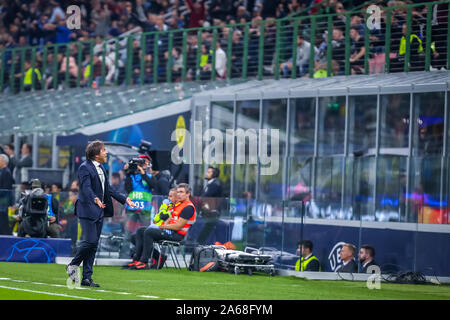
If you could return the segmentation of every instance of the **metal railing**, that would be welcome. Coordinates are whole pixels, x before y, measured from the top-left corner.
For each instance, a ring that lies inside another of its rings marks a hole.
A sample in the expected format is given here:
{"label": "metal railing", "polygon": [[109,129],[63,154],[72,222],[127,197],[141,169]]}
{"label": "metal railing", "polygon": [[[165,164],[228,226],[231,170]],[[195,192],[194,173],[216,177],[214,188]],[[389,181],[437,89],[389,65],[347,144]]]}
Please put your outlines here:
{"label": "metal railing", "polygon": [[[428,71],[450,67],[450,51],[447,45],[450,41],[448,22],[450,18],[450,0],[415,4],[399,7],[388,7],[367,13],[366,9],[336,14],[325,14],[308,16],[286,17],[282,19],[253,20],[249,23],[202,28],[133,33],[102,41],[95,40],[54,44],[42,46],[9,48],[0,51],[0,93],[18,93],[31,90],[44,90],[77,87],[92,87],[108,85],[131,85],[239,78],[247,79],[317,77],[341,75],[420,71]],[[406,30],[402,29],[401,17],[405,17]],[[356,14],[363,17],[359,23]],[[300,35],[304,43],[297,42]]]}

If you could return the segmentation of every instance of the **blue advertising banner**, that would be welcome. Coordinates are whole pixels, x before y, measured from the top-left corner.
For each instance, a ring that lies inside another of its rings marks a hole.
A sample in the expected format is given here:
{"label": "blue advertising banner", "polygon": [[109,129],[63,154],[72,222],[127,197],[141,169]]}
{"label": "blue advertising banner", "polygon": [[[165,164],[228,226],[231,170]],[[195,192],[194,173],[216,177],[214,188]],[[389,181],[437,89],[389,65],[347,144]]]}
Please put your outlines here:
{"label": "blue advertising banner", "polygon": [[7,262],[43,263],[55,263],[55,258],[58,256],[70,256],[71,250],[71,239],[65,239],[35,238],[26,238],[7,236],[0,236],[0,261]]}

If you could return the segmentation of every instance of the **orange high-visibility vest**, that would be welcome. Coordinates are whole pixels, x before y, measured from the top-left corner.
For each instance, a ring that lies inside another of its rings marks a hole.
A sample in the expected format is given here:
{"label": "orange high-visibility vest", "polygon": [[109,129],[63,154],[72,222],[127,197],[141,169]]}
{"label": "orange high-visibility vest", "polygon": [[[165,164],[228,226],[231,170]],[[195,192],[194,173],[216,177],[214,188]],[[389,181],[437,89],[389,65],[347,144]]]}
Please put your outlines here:
{"label": "orange high-visibility vest", "polygon": [[196,220],[196,209],[194,205],[190,200],[186,200],[174,208],[168,224],[174,224],[178,222],[180,214],[184,208],[188,207],[189,206],[193,207],[194,211],[194,213],[187,223],[183,226],[181,230],[179,230],[175,231],[184,236],[185,236],[188,230],[191,226]]}

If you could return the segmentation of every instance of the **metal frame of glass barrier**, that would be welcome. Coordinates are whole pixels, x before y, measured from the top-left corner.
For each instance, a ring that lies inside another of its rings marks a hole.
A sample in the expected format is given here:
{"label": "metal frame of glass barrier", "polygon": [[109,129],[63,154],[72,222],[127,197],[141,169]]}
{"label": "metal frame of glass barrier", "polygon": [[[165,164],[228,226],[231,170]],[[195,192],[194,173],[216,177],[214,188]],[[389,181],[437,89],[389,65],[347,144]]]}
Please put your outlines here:
{"label": "metal frame of glass barrier", "polygon": [[[299,244],[305,239],[313,242],[313,254],[319,259],[322,271],[334,272],[342,262],[339,257],[339,251],[344,243],[352,244],[356,247],[355,260],[362,245],[372,245],[376,251],[375,259],[379,264],[382,272],[386,274],[408,271],[417,271],[432,276],[449,276],[446,261],[442,247],[448,244],[448,232],[438,226],[429,226],[419,223],[380,222],[376,223],[359,218],[355,220],[333,219],[320,219],[312,216],[311,202],[274,200],[270,201],[257,201],[253,199],[231,198],[209,198],[191,197],[197,209],[197,218],[190,230],[183,249],[176,253],[184,256],[189,255],[196,244],[228,243],[228,247],[243,251],[246,247],[249,252],[270,255],[274,258],[271,262],[277,269],[294,270],[302,256]],[[105,219],[96,258],[117,258],[129,261],[132,247],[130,237],[140,227],[147,227],[149,221],[156,213],[165,196],[154,195],[152,199],[152,209],[144,219],[136,220],[136,212],[126,212],[125,207],[114,201],[115,213],[114,217]],[[63,227],[61,238],[71,239],[72,254],[74,254],[81,235],[80,228],[74,210],[75,192],[62,192],[53,196],[59,198],[59,205],[62,210],[59,220]],[[5,204],[11,205],[16,201],[11,201],[12,190],[0,190],[0,211],[4,219]],[[346,273],[339,273],[342,279],[353,280],[353,275]],[[9,214],[11,226],[15,219],[13,210]],[[355,272],[361,272],[360,264]]]}
{"label": "metal frame of glass barrier", "polygon": [[[42,91],[49,88],[91,86],[95,80],[95,86],[126,84],[125,85],[149,83],[197,80],[214,80],[218,77],[215,65],[217,60],[216,41],[220,41],[223,52],[220,57],[226,56],[226,72],[219,78],[228,79],[239,77],[245,79],[249,77],[258,79],[288,77],[294,78],[303,76],[309,73],[309,77],[330,76],[340,74],[348,75],[357,72],[366,74],[383,71],[374,71],[374,66],[382,57],[377,50],[381,50],[374,41],[368,38],[378,26],[373,24],[372,17],[373,12],[357,9],[345,13],[346,21],[342,34],[344,39],[342,43],[343,48],[332,48],[332,37],[326,37],[325,64],[321,69],[320,63],[316,66],[314,46],[311,46],[307,73],[303,71],[303,66],[297,66],[297,38],[300,34],[307,40],[314,39],[314,44],[319,47],[321,34],[333,34],[335,18],[339,18],[339,14],[318,14],[310,16],[287,17],[276,20],[267,20],[231,25],[202,28],[136,33],[111,39],[95,44],[95,39],[84,42],[54,44],[46,46],[30,47],[19,47],[1,50],[0,87],[1,93],[8,87],[10,92],[17,93],[26,90],[36,90],[36,77],[33,72],[30,86],[24,84],[25,72],[36,69],[42,73]],[[439,34],[433,38],[433,5],[450,5],[450,1],[442,1],[413,4],[401,7],[387,7],[380,11],[381,19],[385,20],[386,30],[379,35],[373,34],[384,38],[384,72],[405,72],[422,70],[430,71],[434,59],[439,59],[442,66],[450,67],[450,48],[445,53],[439,51],[445,41],[450,42],[450,29],[437,25],[436,30]],[[352,15],[357,13],[366,16],[365,26],[372,23],[372,31],[365,27],[362,64],[357,66],[349,60],[352,55],[353,41],[350,36],[350,22]],[[395,10],[406,10],[407,20],[406,38],[416,39],[421,43],[417,52],[411,52],[411,41],[403,41],[404,52],[394,58],[395,53],[392,48],[393,42],[400,42],[402,35],[398,27],[392,25],[391,19]],[[427,7],[426,21],[424,35],[416,36],[411,28],[413,9]],[[78,75],[70,75],[70,65],[77,63]],[[66,61],[66,66],[58,71],[59,56]],[[52,55],[52,68],[47,72],[48,54]],[[106,71],[111,69],[114,74],[105,82]],[[29,70],[24,70],[25,60],[32,64]],[[211,46],[201,53],[205,43]],[[89,61],[83,61],[82,56],[89,55]],[[52,84],[46,83],[46,79],[52,77]],[[291,60],[292,67],[286,67]],[[440,58],[432,58],[438,53]],[[320,69],[323,73],[315,73]],[[375,16],[375,23],[379,22]]]}

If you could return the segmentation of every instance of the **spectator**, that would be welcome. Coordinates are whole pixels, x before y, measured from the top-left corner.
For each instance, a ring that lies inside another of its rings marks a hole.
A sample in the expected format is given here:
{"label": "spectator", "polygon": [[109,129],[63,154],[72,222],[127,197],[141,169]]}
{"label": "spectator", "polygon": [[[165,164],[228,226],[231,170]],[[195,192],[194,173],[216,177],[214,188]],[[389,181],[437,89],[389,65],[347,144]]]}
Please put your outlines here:
{"label": "spectator", "polygon": [[59,184],[53,184],[51,188],[52,193],[46,193],[48,201],[48,216],[47,235],[51,238],[60,238],[61,227],[59,224],[59,193],[61,189]]}
{"label": "spectator", "polygon": [[226,0],[212,0],[210,4],[209,5],[209,17],[212,19],[218,19],[222,21],[226,21],[227,17],[231,15],[232,11],[232,1]]}
{"label": "spectator", "polygon": [[[297,38],[297,51],[296,64],[298,71],[298,76],[301,77],[309,72],[310,48],[311,44],[307,41],[304,38],[300,33]],[[292,71],[293,65],[291,57],[288,61],[280,64],[280,69],[282,70],[284,78],[287,78]],[[317,48],[314,48],[314,52],[316,52]]]}
{"label": "spectator", "polygon": [[150,166],[150,173],[155,177],[156,181],[156,185],[153,193],[156,195],[162,195],[167,196],[169,193],[171,176],[169,171],[167,170],[160,171],[160,168],[159,168],[157,163],[152,163]]}
{"label": "spectator", "polygon": [[190,13],[190,19],[188,24],[188,28],[193,28],[202,27],[206,19],[206,14],[205,1],[203,0],[186,0],[186,4]]}
{"label": "spectator", "polygon": [[[173,47],[172,50],[171,64],[172,68],[172,79],[179,80],[181,79],[181,73],[183,66],[183,57],[181,54],[181,49],[177,47]],[[165,58],[168,62],[169,58],[169,54],[167,50],[164,55]]]}
{"label": "spectator", "polygon": [[237,77],[241,75],[242,74],[243,58],[243,44],[241,38],[241,31],[237,30],[236,29],[233,33],[232,38],[232,47],[231,68],[231,76],[233,77]]}
{"label": "spectator", "polygon": [[210,77],[211,71],[211,57],[209,48],[206,44],[202,44],[201,47],[200,66],[199,64],[200,70],[196,71],[200,73],[200,80],[209,80],[211,76]]}
{"label": "spectator", "polygon": [[9,158],[8,167],[11,173],[12,174],[16,165],[17,160],[14,153],[15,149],[13,144],[8,144],[4,145],[4,150],[6,154],[7,154]]}
{"label": "spectator", "polygon": [[359,32],[361,37],[364,37],[365,33],[365,26],[364,24],[361,16],[357,14],[353,14],[350,21],[351,27],[356,27]]}
{"label": "spectator", "polygon": [[10,190],[13,188],[14,180],[11,173],[10,169],[8,167],[9,159],[7,155],[5,154],[0,154],[0,190]]}
{"label": "spectator", "polygon": [[355,273],[359,270],[358,269],[357,265],[354,259],[355,255],[355,246],[351,244],[347,243],[342,246],[340,253],[340,257],[343,263],[343,264],[339,266],[336,270],[336,272],[343,273]]}
{"label": "spectator", "polygon": [[364,40],[360,35],[359,31],[357,27],[351,27],[350,32],[351,41],[350,54],[350,58],[349,60],[352,74],[362,74],[364,70],[364,57],[365,53]]}
{"label": "spectator", "polygon": [[335,26],[343,31],[345,30],[346,21],[345,10],[343,4],[340,2],[336,2],[335,7],[334,5],[334,10],[336,13],[336,14],[333,18],[334,22],[333,20],[334,27]]}
{"label": "spectator", "polygon": [[25,71],[23,80],[24,84],[24,90],[27,91],[31,90],[34,82],[34,88],[38,90],[40,90],[42,77],[40,72],[38,68],[34,67],[32,69],[31,62],[27,60],[24,64],[24,69]]}
{"label": "spectator", "polygon": [[22,168],[28,168],[33,166],[33,162],[31,154],[32,150],[32,146],[30,144],[24,143],[21,148],[21,157],[19,161],[17,162],[14,174],[14,181],[15,179],[16,183],[20,183],[23,182],[22,177]]}
{"label": "spectator", "polygon": [[298,271],[310,271],[317,272],[321,271],[321,268],[319,260],[314,256],[312,252],[313,246],[312,242],[309,240],[298,241],[298,246],[299,250],[301,253],[301,259],[298,260],[295,266],[295,270]]}
{"label": "spectator", "polygon": [[[341,29],[337,27],[334,27],[332,37],[333,37],[332,44],[332,59],[336,61],[339,65],[339,69],[341,73],[344,69],[345,63],[345,43],[343,33]],[[334,74],[337,75],[339,74]]]}
{"label": "spectator", "polygon": [[[410,39],[410,71],[420,71],[424,69],[424,50],[422,44],[422,40],[415,34],[411,30]],[[392,59],[390,64],[391,68],[391,72],[396,71],[403,71],[405,61],[406,45],[406,40],[407,26],[405,22],[402,26],[402,35],[396,47],[398,48],[396,58]]]}
{"label": "spectator", "polygon": [[79,188],[79,184],[78,179],[74,179],[71,183],[70,186],[70,190],[77,190],[77,192]]}
{"label": "spectator", "polygon": [[215,67],[216,73],[219,78],[225,78],[226,74],[227,57],[225,52],[224,51],[221,47],[220,41],[217,41],[216,44],[215,63]]}
{"label": "spectator", "polygon": [[49,23],[53,24],[59,20],[57,19],[65,19],[65,14],[60,5],[57,1],[53,1],[53,0],[49,2],[51,10],[52,10],[51,13],[49,21]]}
{"label": "spectator", "polygon": [[127,192],[125,192],[124,181],[122,181],[119,173],[118,172],[113,172],[112,174],[111,183],[111,187],[114,191],[124,194]]}
{"label": "spectator", "polygon": [[78,233],[78,220],[74,213],[74,205],[78,195],[78,186],[77,189],[70,189],[68,195],[68,199],[64,203],[62,207],[62,212],[63,216],[60,220],[60,224],[64,227],[64,237],[68,238],[67,237],[71,239],[71,253],[75,255],[76,249],[76,244]]}
{"label": "spectator", "polygon": [[76,87],[76,80],[78,76],[78,67],[75,59],[73,56],[69,56],[68,62],[66,56],[62,58],[60,69],[60,72],[64,78],[65,80],[65,75],[67,68],[67,63],[68,63],[69,83],[70,87]]}
{"label": "spectator", "polygon": [[375,253],[375,249],[371,246],[367,245],[363,245],[360,249],[359,254],[359,261],[361,265],[361,273],[367,273],[367,269],[371,266],[374,265],[378,266],[374,259]]}
{"label": "spectator", "polygon": [[53,183],[51,186],[51,193],[55,196],[58,201],[60,200],[60,194],[62,190],[62,185],[59,183]]}

